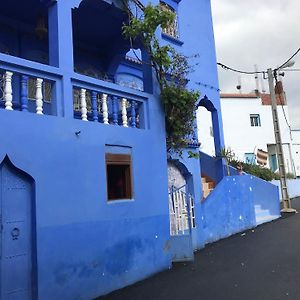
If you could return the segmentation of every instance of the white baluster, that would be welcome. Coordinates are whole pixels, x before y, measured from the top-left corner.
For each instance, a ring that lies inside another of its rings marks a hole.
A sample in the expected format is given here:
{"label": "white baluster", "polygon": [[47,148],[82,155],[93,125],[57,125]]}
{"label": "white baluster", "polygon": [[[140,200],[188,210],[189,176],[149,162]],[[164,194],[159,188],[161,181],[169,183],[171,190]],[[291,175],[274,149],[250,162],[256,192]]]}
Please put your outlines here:
{"label": "white baluster", "polygon": [[12,98],[13,100],[12,91],[12,79],[13,73],[8,71],[6,71],[4,77],[4,91],[5,109],[8,110],[13,110],[12,105]]}
{"label": "white baluster", "polygon": [[43,114],[43,100],[42,87],[43,79],[37,78],[36,81],[36,114],[44,115]]}
{"label": "white baluster", "polygon": [[106,94],[102,94],[102,105],[103,119],[103,123],[105,124],[109,124],[108,116],[108,112],[107,99],[108,95]]}
{"label": "white baluster", "polygon": [[128,127],[127,108],[126,110],[127,99],[123,98],[122,99],[122,119],[123,125],[124,127]]}
{"label": "white baluster", "polygon": [[81,89],[80,92],[81,109],[81,119],[84,121],[88,121],[87,116],[87,110],[86,93],[86,89]]}

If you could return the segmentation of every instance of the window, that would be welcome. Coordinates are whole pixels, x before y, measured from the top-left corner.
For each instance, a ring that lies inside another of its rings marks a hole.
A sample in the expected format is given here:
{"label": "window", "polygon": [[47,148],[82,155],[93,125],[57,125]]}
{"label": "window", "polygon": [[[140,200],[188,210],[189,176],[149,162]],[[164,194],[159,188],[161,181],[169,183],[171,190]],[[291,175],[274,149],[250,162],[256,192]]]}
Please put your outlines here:
{"label": "window", "polygon": [[256,160],[256,157],[254,153],[245,153],[245,163],[250,164],[255,164]]}
{"label": "window", "polygon": [[251,114],[250,117],[250,122],[252,127],[259,127],[261,126],[260,115],[258,114]]}
{"label": "window", "polygon": [[175,10],[167,4],[163,2],[160,2],[160,6],[162,10],[166,11],[171,12],[176,15],[173,21],[169,23],[167,27],[162,29],[163,33],[164,33],[172,37],[177,39],[179,38],[178,27],[177,15]]}
{"label": "window", "polygon": [[132,172],[131,155],[125,154],[118,154],[106,153],[106,162],[107,184],[107,195],[109,201],[115,200],[126,199],[133,199],[132,186]]}
{"label": "window", "polygon": [[276,154],[272,154],[270,157],[270,166],[272,171],[275,172],[278,170],[277,156]]}

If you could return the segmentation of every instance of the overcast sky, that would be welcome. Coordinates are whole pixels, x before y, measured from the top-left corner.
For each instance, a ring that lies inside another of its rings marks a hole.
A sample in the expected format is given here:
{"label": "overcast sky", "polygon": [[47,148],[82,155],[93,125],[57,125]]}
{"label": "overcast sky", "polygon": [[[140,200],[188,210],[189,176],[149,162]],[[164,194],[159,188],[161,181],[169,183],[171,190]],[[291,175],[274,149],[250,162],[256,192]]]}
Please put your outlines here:
{"label": "overcast sky", "polygon": [[[254,65],[257,64],[259,69],[262,70],[280,65],[290,57],[300,46],[300,0],[253,0],[249,1],[241,0],[212,0],[212,5],[214,24],[217,53],[217,61],[238,69],[254,71]],[[294,129],[300,129],[300,72],[286,72],[283,81],[286,92],[289,109],[289,115],[291,120],[291,124]],[[219,73],[220,87],[222,92],[237,92],[238,74],[233,73],[219,69]],[[248,76],[242,75],[241,79],[243,92],[249,92],[255,89],[255,83],[254,76]],[[300,69],[300,53],[295,59],[296,63],[294,67]],[[266,79],[264,82],[265,88],[268,92],[268,83]]]}

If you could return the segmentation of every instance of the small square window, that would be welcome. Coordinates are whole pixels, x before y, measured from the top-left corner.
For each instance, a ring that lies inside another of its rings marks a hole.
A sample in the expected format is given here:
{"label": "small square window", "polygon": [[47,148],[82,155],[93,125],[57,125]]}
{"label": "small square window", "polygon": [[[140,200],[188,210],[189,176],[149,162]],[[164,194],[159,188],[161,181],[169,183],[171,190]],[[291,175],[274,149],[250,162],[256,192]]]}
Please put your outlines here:
{"label": "small square window", "polygon": [[107,184],[107,193],[108,201],[118,200],[123,199],[133,199],[132,186],[132,172],[131,155],[125,154],[118,154],[106,153],[106,162]]}
{"label": "small square window", "polygon": [[250,117],[250,122],[252,127],[259,127],[261,126],[260,115],[258,114],[251,114]]}

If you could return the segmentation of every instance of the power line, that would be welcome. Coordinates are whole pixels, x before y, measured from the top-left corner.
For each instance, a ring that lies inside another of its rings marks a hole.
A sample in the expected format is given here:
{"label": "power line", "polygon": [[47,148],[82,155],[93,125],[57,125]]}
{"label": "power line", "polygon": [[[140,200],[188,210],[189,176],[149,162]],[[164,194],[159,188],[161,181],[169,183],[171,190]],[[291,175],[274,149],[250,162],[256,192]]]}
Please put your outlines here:
{"label": "power line", "polygon": [[[229,70],[237,73],[249,75],[261,74],[265,74],[267,72],[265,71],[246,71],[233,68],[223,64],[219,62],[218,61],[217,65],[226,70]],[[282,68],[287,64],[300,52],[300,47],[294,54],[279,67],[274,69],[274,71],[277,71]],[[285,71],[300,71],[300,69],[288,69]]]}
{"label": "power line", "polygon": [[275,70],[281,69],[282,68],[287,64],[300,52],[300,48],[298,48],[298,50],[286,61],[279,67],[276,69]]}
{"label": "power line", "polygon": [[232,68],[228,66],[218,62],[217,65],[218,65],[223,68],[223,69],[232,71],[238,73],[250,75],[259,74],[263,74],[266,72],[264,71],[244,71]]}
{"label": "power line", "polygon": [[300,69],[284,69],[284,72],[299,72],[300,70]]}

